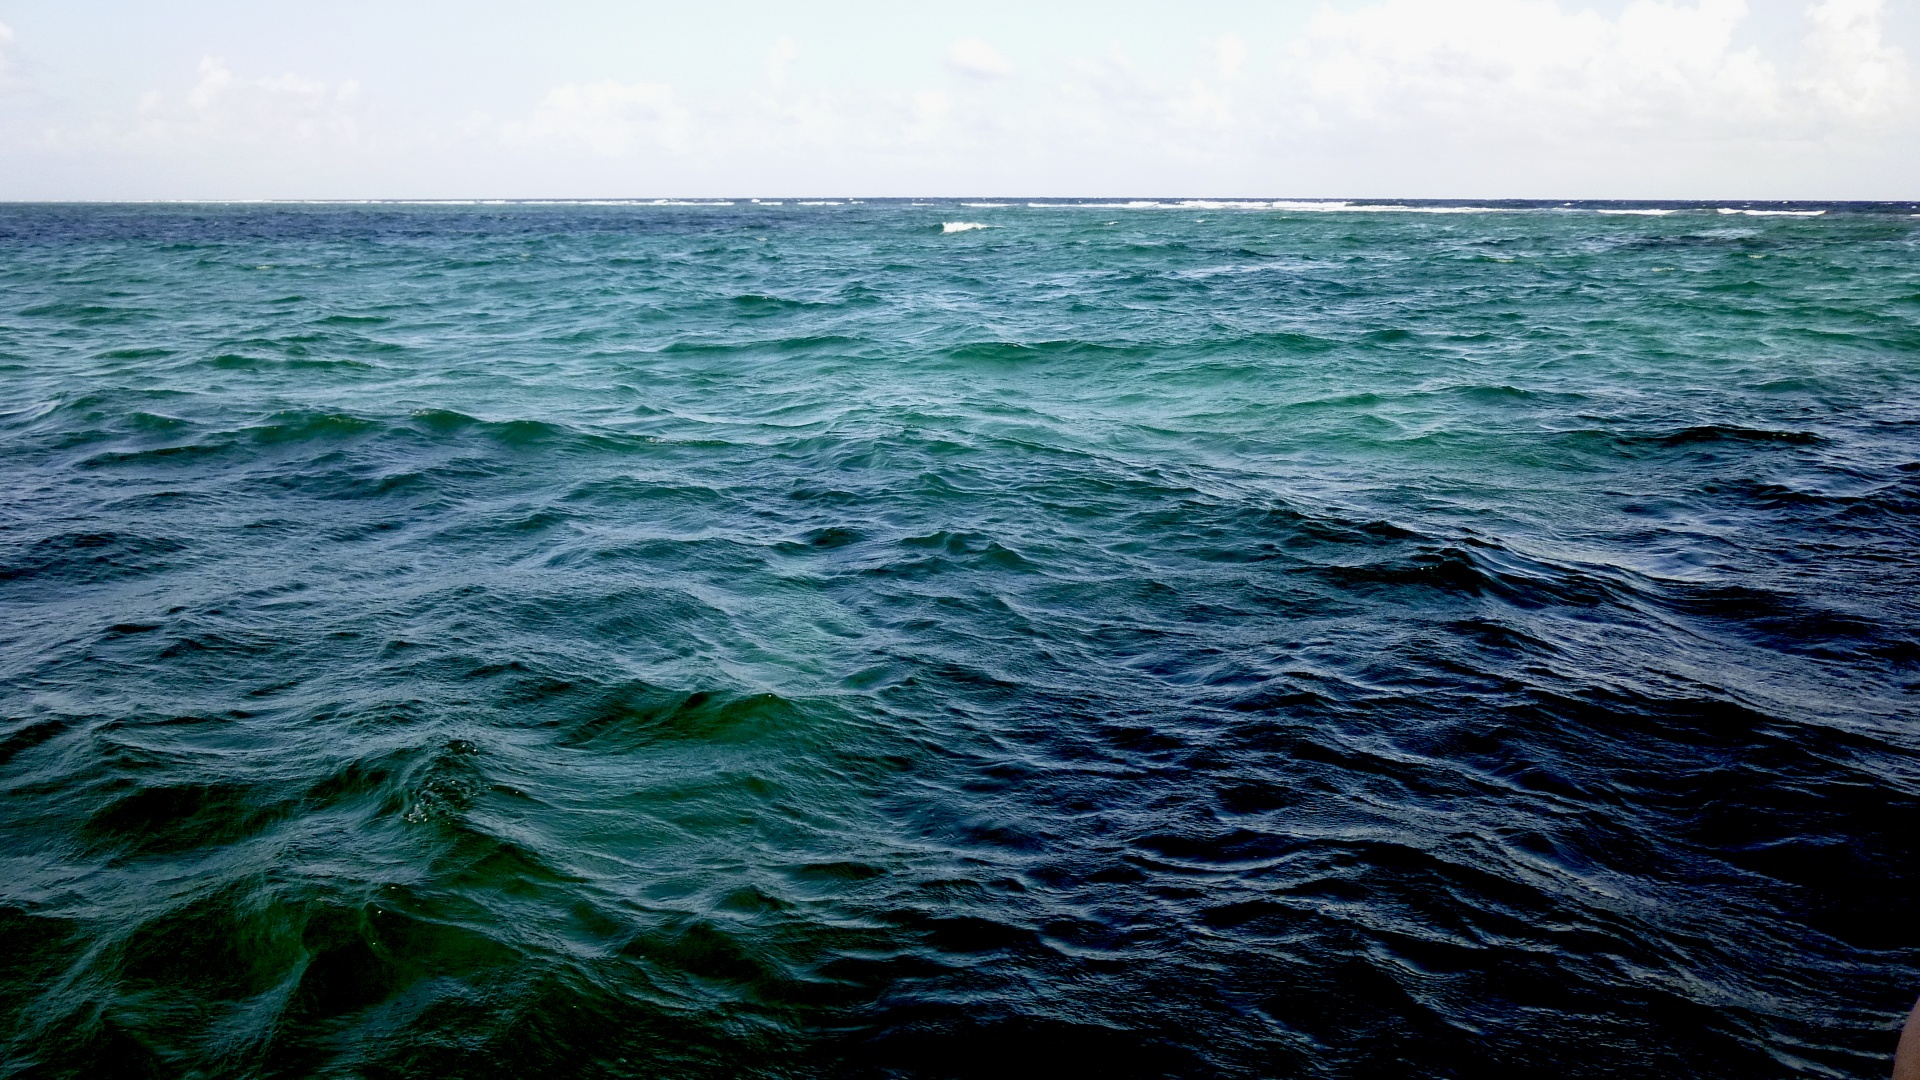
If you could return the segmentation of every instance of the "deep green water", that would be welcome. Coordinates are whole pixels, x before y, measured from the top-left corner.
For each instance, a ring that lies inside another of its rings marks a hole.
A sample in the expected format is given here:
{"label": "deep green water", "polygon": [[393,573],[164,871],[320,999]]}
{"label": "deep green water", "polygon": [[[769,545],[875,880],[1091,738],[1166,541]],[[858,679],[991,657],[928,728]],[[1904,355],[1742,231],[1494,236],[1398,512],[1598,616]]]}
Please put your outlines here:
{"label": "deep green water", "polygon": [[1920,970],[1920,207],[1831,207],[1819,218],[1513,205],[1478,214],[1255,207],[712,204],[708,206],[3,206],[0,222],[0,1076],[414,1077],[1209,1076],[1880,1077]]}

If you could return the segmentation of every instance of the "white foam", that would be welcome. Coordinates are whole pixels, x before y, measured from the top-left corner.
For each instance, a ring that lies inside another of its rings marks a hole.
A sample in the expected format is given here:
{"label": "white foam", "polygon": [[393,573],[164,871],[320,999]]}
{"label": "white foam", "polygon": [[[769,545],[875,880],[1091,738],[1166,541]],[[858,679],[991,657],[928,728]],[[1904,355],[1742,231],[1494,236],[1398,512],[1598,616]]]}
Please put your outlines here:
{"label": "white foam", "polygon": [[942,227],[943,233],[957,233],[975,230],[991,228],[992,226],[983,223],[971,222],[943,222]]}
{"label": "white foam", "polygon": [[1759,217],[1798,217],[1809,218],[1823,216],[1826,210],[1799,211],[1789,210],[1763,210],[1728,208],[1720,208],[1718,212],[1723,215],[1739,215]]}
{"label": "white foam", "polygon": [[710,200],[646,199],[497,199],[337,199],[131,200],[137,204],[200,205],[302,205],[325,206],[432,206],[455,207],[488,206],[701,206],[722,207],[735,205],[733,201]]}
{"label": "white foam", "polygon": [[1176,204],[1171,208],[1212,210],[1217,209],[1247,209],[1256,210],[1273,208],[1274,204],[1270,202],[1260,201],[1185,200]]}
{"label": "white foam", "polygon": [[1678,209],[1602,209],[1595,211],[1599,214],[1610,216],[1665,216],[1678,213]]}
{"label": "white foam", "polygon": [[1125,203],[1047,203],[1029,202],[1027,207],[1037,209],[1092,209],[1096,208],[1117,209],[1141,209],[1164,208],[1172,205],[1149,201],[1134,201]]}
{"label": "white foam", "polygon": [[1415,206],[1400,204],[1371,204],[1361,205],[1339,200],[1316,201],[1310,200],[1203,200],[1159,201],[1137,200],[1121,203],[1047,203],[1031,202],[1026,205],[1034,209],[1231,210],[1303,212],[1474,214],[1531,212],[1531,208],[1511,208],[1468,206]]}
{"label": "white foam", "polygon": [[836,201],[814,200],[804,200],[798,202],[798,205],[805,206],[839,206],[844,204]]}
{"label": "white foam", "polygon": [[1007,203],[991,202],[966,202],[959,205],[968,208],[1005,208],[1011,205]]}
{"label": "white foam", "polygon": [[1402,213],[1447,214],[1483,214],[1528,212],[1524,209],[1468,206],[1413,206],[1401,204],[1372,204],[1358,205],[1342,201],[1328,202],[1275,202],[1272,208],[1294,212]]}

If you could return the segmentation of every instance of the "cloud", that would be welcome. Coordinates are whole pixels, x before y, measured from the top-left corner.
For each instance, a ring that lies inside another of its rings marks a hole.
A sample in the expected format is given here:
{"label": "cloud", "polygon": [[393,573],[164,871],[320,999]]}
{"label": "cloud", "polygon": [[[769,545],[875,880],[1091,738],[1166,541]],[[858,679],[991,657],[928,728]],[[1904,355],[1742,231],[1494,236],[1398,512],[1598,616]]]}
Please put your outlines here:
{"label": "cloud", "polygon": [[1912,86],[1903,54],[1883,41],[1881,20],[1885,7],[1884,0],[1826,0],[1808,10],[1811,31],[1808,41],[1811,75],[1799,89],[1816,97],[1825,107],[1847,114],[1870,116],[1890,112],[1911,101]]}
{"label": "cloud", "polygon": [[986,41],[978,38],[967,38],[954,41],[947,50],[946,61],[949,67],[955,71],[976,79],[997,79],[1009,76],[1013,71],[1013,65]]}
{"label": "cloud", "polygon": [[626,157],[647,149],[678,153],[689,149],[692,131],[692,116],[671,86],[655,82],[631,83],[605,80],[559,86],[547,93],[528,119],[508,124],[502,132],[511,143],[547,142],[582,146],[596,154],[609,157]]}
{"label": "cloud", "polygon": [[[209,56],[189,80],[143,98],[139,110],[0,132],[13,174],[33,176],[32,148],[124,151],[142,167],[97,175],[162,176],[161,161],[225,182],[239,162],[275,177],[395,175],[413,189],[469,191],[473,178],[547,194],[582,190],[968,192],[1135,191],[1409,196],[1420,194],[1657,197],[1910,197],[1920,163],[1920,120],[1910,59],[1888,40],[1889,0],[1799,0],[1798,34],[1763,49],[1749,45],[1744,0],[1616,0],[1604,9],[1588,0],[1355,0],[1323,7],[1288,38],[1192,33],[1185,48],[1130,55],[1120,43],[1094,39],[1025,40],[1019,72],[986,40],[953,40],[938,60],[884,83],[823,67],[795,86],[800,47],[786,37],[740,60],[730,78],[685,77],[677,86],[645,70],[621,79],[531,85],[516,109],[416,120],[365,101],[357,85],[289,73],[269,77]],[[449,85],[436,101],[470,102]]]}
{"label": "cloud", "polygon": [[155,90],[141,98],[135,128],[118,134],[120,139],[149,145],[226,143],[235,145],[352,144],[360,139],[361,127],[357,112],[360,86],[351,80],[332,84],[292,73],[271,77],[244,77],[235,73],[223,60],[209,56],[200,61],[197,82],[180,98]]}
{"label": "cloud", "polygon": [[[783,38],[766,53],[766,78],[742,94],[685,94],[662,82],[577,82],[552,89],[530,112],[500,128],[509,143],[567,144],[607,159],[648,159],[649,175],[766,176],[773,191],[797,175],[839,175],[856,188],[878,168],[969,187],[1024,185],[1037,176],[1073,177],[1082,187],[1354,193],[1378,188],[1498,192],[1672,191],[1676,177],[1782,175],[1797,160],[1804,175],[1844,175],[1823,147],[1870,155],[1902,141],[1885,133],[1914,120],[1907,59],[1883,39],[1884,0],[1821,0],[1806,10],[1796,48],[1765,54],[1740,42],[1747,11],[1744,0],[1631,0],[1609,16],[1565,0],[1376,0],[1361,7],[1323,8],[1293,41],[1255,49],[1235,33],[1202,41],[1184,68],[1141,64],[1116,42],[1087,57],[1057,56],[1023,83],[1017,100],[986,88],[1014,71],[1004,56],[979,38],[954,41],[944,59],[972,85],[789,90],[786,74],[800,50]],[[961,182],[992,168],[1004,177]]]}
{"label": "cloud", "polygon": [[1240,77],[1248,57],[1248,49],[1244,40],[1237,35],[1229,34],[1217,39],[1213,44],[1216,72],[1222,80],[1232,80]]}
{"label": "cloud", "polygon": [[1744,0],[1702,0],[1690,5],[1658,0],[1633,0],[1611,21],[1589,9],[1567,10],[1551,0],[1467,0],[1442,6],[1422,0],[1389,0],[1346,13],[1323,8],[1292,57],[1304,74],[1301,104],[1325,124],[1405,128],[1487,138],[1634,132],[1678,138],[1710,138],[1752,135],[1807,137],[1857,118],[1893,114],[1906,102],[1905,62],[1881,41],[1882,0],[1824,0],[1809,9],[1805,53],[1796,71],[1733,42],[1748,12]]}
{"label": "cloud", "polygon": [[800,48],[791,38],[782,37],[769,49],[765,63],[766,79],[769,85],[777,89],[785,86],[791,66],[800,54]]}
{"label": "cloud", "polygon": [[4,23],[0,23],[0,77],[6,73],[8,59],[4,48],[13,42],[15,36],[13,30]]}

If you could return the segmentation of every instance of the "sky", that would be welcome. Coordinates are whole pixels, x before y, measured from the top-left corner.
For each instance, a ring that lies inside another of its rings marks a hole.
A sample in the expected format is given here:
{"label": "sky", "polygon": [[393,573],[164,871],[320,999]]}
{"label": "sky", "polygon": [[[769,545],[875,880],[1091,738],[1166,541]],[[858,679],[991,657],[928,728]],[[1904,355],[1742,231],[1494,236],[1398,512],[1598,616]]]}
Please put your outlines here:
{"label": "sky", "polygon": [[1225,0],[971,3],[546,0],[340,0],[0,1],[0,199],[601,198],[716,196],[1142,196],[1719,199],[1917,199],[1920,191],[1920,0]]}

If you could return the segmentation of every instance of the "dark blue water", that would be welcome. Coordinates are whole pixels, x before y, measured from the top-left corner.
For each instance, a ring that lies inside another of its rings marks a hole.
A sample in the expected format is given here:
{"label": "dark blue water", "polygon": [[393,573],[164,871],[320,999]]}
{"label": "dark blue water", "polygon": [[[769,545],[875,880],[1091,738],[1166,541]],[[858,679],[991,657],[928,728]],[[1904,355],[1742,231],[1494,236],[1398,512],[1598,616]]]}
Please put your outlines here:
{"label": "dark blue water", "polygon": [[1920,206],[1828,206],[1820,217],[1505,204],[1486,213],[1232,205],[751,205],[0,206],[0,1077],[1003,1077],[1880,1077],[1920,973]]}

